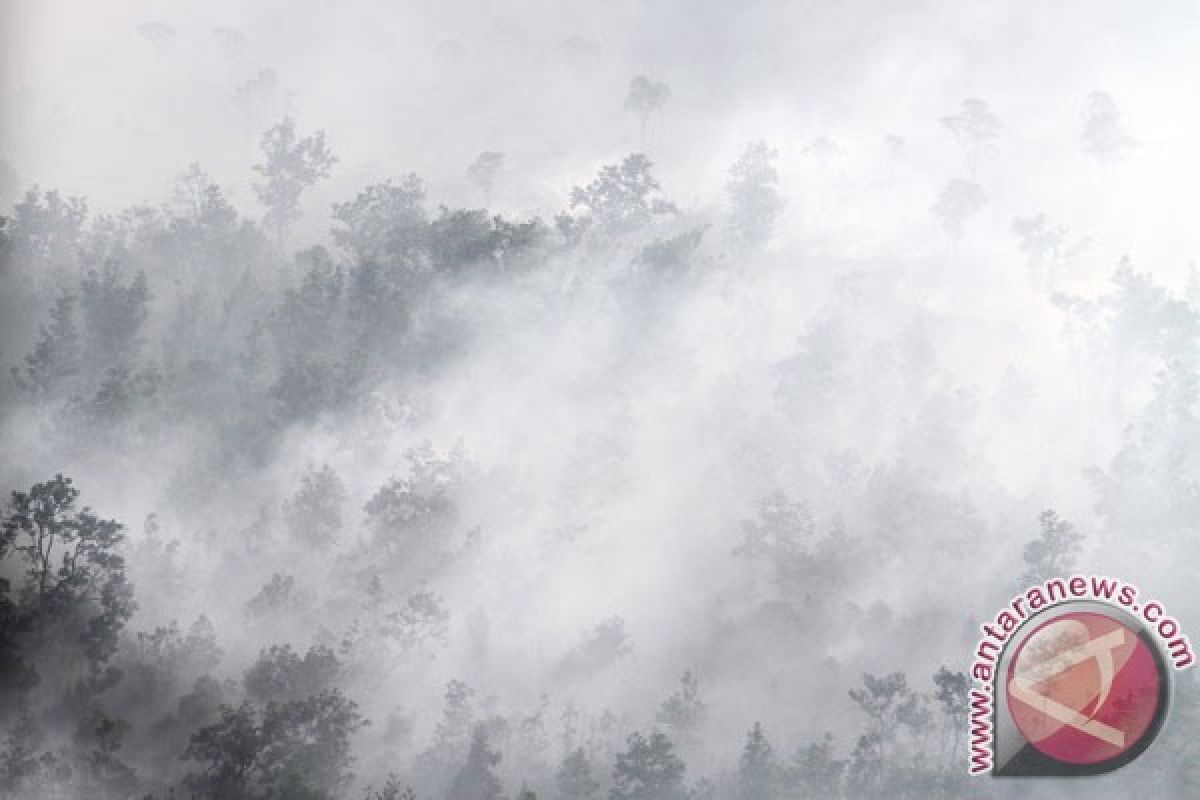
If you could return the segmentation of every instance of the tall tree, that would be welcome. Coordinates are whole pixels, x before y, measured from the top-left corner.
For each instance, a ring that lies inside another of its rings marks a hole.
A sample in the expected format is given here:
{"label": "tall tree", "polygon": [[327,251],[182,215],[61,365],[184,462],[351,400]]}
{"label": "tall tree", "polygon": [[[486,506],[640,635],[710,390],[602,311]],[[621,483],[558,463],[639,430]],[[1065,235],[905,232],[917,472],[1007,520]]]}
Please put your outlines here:
{"label": "tall tree", "polygon": [[826,732],[821,739],[802,748],[793,756],[791,766],[788,772],[793,785],[801,789],[801,796],[815,800],[830,800],[842,796],[839,791],[847,768],[845,762],[834,757],[834,744],[832,735]]}
{"label": "tall tree", "polygon": [[483,194],[485,207],[490,208],[492,204],[492,194],[496,178],[504,162],[504,154],[500,152],[485,151],[480,153],[467,169],[467,177],[481,189]]}
{"label": "tall tree", "polygon": [[152,298],[145,273],[140,271],[126,277],[116,262],[109,259],[99,270],[89,270],[80,283],[79,306],[83,323],[83,343],[88,362],[94,365],[93,370],[98,371],[102,368],[133,368],[142,343],[141,336],[142,329],[149,316],[149,305]]}
{"label": "tall tree", "polygon": [[963,236],[967,222],[987,204],[987,196],[980,185],[972,181],[954,177],[944,186],[930,210],[932,214],[938,218],[944,231],[953,242],[958,242]]}
{"label": "tall tree", "polygon": [[942,666],[932,677],[937,690],[935,695],[945,722],[950,732],[949,741],[950,751],[953,757],[957,754],[961,740],[965,733],[968,714],[968,698],[969,682],[965,672],[953,672]]}
{"label": "tall tree", "polygon": [[761,723],[755,722],[748,734],[739,762],[736,779],[738,800],[773,800],[780,796],[780,767],[776,760],[774,752],[763,730]]}
{"label": "tall tree", "polygon": [[26,676],[15,682],[4,681],[5,688],[29,684],[36,650],[46,648],[41,657],[53,655],[52,662],[69,673],[72,663],[86,667],[95,678],[117,648],[119,635],[135,609],[132,587],[126,577],[125,562],[120,550],[125,537],[123,525],[113,520],[100,518],[88,507],[76,508],[79,493],[70,480],[60,474],[47,481],[33,485],[28,492],[14,491],[0,528],[0,576],[0,605],[0,663],[18,668],[10,674]]}
{"label": "tall tree", "polygon": [[849,695],[870,720],[868,731],[860,740],[858,759],[868,765],[877,776],[877,780],[882,780],[882,773],[888,764],[888,748],[895,739],[897,727],[904,722],[908,704],[912,702],[914,695],[908,686],[905,675],[901,672],[896,672],[880,678],[868,673],[863,675],[863,688],[849,691]]}
{"label": "tall tree", "polygon": [[12,372],[15,380],[22,389],[36,396],[44,397],[65,380],[78,373],[80,368],[81,346],[79,334],[74,316],[76,301],[75,295],[65,290],[57,298],[49,313],[50,322],[42,326],[40,335],[32,351],[24,357],[25,364],[23,368],[13,367]]}
{"label": "tall tree", "polygon": [[963,151],[968,173],[974,180],[981,157],[993,147],[1002,129],[1002,125],[986,101],[978,98],[969,98],[964,100],[958,113],[943,117],[941,122],[955,137]]}
{"label": "tall tree", "polygon": [[426,195],[423,183],[416,174],[411,173],[394,183],[387,181],[367,186],[351,200],[334,205],[333,218],[339,225],[332,230],[333,241],[360,263],[375,263],[386,268],[393,277],[408,277],[422,267],[422,255],[428,243],[428,216],[424,206]]}
{"label": "tall tree", "polygon": [[267,798],[294,798],[306,800],[328,800],[349,781],[351,736],[365,724],[356,704],[335,689],[305,698],[282,703],[269,702],[261,711],[248,702],[238,707],[222,706],[219,720],[196,731],[182,757],[201,766],[198,771],[189,772],[183,783],[200,797],[215,800],[261,800]]}
{"label": "tall tree", "polygon": [[335,471],[327,463],[319,468],[311,467],[302,477],[300,488],[291,500],[284,503],[282,515],[294,539],[307,545],[321,546],[331,544],[342,528],[342,506],[346,498],[346,489]]}
{"label": "tall tree", "polygon": [[277,244],[282,244],[288,227],[302,217],[299,207],[300,198],[304,191],[328,176],[331,168],[338,161],[326,145],[324,130],[299,139],[292,117],[286,117],[263,135],[260,145],[264,161],[254,166],[254,171],[263,177],[263,181],[255,184],[254,188],[259,200],[267,209],[263,222],[265,227],[274,235]]}
{"label": "tall tree", "polygon": [[430,785],[440,785],[444,788],[443,777],[458,764],[469,750],[475,717],[473,705],[474,690],[463,681],[453,679],[446,686],[442,716],[436,725],[434,739],[431,745],[418,756],[417,763]]}
{"label": "tall tree", "polygon": [[656,718],[658,724],[666,727],[673,737],[674,741],[687,745],[696,743],[699,732],[707,717],[707,706],[700,697],[698,680],[694,673],[689,670],[682,675],[679,688],[661,705]]}
{"label": "tall tree", "polygon": [[1121,159],[1138,146],[1138,142],[1124,130],[1120,111],[1111,96],[1101,91],[1093,91],[1088,97],[1082,119],[1082,142],[1084,151],[1103,164]]}
{"label": "tall tree", "polygon": [[564,756],[556,775],[556,781],[558,792],[558,800],[593,800],[600,784],[593,779],[589,761],[582,747],[578,747]]}
{"label": "tall tree", "polygon": [[575,216],[569,219],[559,218],[560,229],[567,224],[569,234],[581,235],[585,231],[593,229],[602,241],[609,242],[639,230],[651,222],[654,216],[677,213],[676,207],[662,197],[660,184],[651,172],[653,163],[643,154],[632,154],[624,159],[621,164],[607,165],[602,168],[596,178],[587,185],[572,189],[570,204]]}
{"label": "tall tree", "polygon": [[640,126],[640,134],[641,150],[645,151],[646,129],[651,115],[662,110],[671,98],[671,91],[666,83],[653,80],[644,75],[637,75],[631,80],[624,104],[624,109],[638,115]]}
{"label": "tall tree", "polygon": [[501,758],[500,754],[489,747],[487,726],[480,724],[475,727],[465,762],[456,775],[447,794],[447,800],[499,800],[502,794],[502,786],[494,771]]}
{"label": "tall tree", "polygon": [[613,773],[613,785],[609,792],[609,800],[681,800],[685,793],[684,778],[686,767],[681,758],[675,754],[673,744],[663,733],[654,733],[648,738],[635,731],[626,740],[627,749],[617,755]]}
{"label": "tall tree", "polygon": [[777,188],[779,177],[774,163],[779,153],[762,141],[750,143],[730,170],[730,179],[726,185],[730,204],[730,225],[733,238],[740,246],[750,249],[761,247],[770,239],[773,225],[784,205]]}
{"label": "tall tree", "polygon": [[1084,538],[1068,520],[1061,519],[1053,509],[1041,512],[1038,519],[1040,530],[1038,536],[1026,544],[1023,551],[1023,558],[1027,569],[1021,578],[1026,586],[1043,582],[1051,578],[1069,576],[1074,569],[1081,551]]}

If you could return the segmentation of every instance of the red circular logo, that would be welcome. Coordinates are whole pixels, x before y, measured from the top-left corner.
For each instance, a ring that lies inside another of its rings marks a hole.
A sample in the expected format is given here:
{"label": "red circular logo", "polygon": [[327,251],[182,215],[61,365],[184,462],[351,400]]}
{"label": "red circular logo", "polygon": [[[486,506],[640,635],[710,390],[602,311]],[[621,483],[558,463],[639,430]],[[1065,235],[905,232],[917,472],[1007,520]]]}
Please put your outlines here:
{"label": "red circular logo", "polygon": [[1021,644],[1009,666],[1006,685],[1009,710],[1019,731],[1031,745],[1054,760],[1075,765],[1094,764],[1116,758],[1135,747],[1147,734],[1158,715],[1163,677],[1153,653],[1135,630],[1100,612],[1066,612],[1040,625]]}

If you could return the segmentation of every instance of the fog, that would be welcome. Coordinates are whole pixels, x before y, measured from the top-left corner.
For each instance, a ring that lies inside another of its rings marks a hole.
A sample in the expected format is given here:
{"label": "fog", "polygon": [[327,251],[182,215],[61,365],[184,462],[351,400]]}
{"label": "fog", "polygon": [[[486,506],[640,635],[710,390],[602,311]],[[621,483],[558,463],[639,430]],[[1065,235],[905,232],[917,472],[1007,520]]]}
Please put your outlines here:
{"label": "fog", "polygon": [[[1064,570],[1120,576],[1159,598],[1186,630],[1200,617],[1195,594],[1200,297],[1193,188],[1200,177],[1196,8],[1181,2],[1146,10],[1122,3],[656,3],[110,2],[101,7],[0,0],[0,410],[0,485],[120,522],[82,572],[22,539],[20,495],[7,507],[0,559],[0,704],[6,729],[0,797],[393,798],[496,800],[532,793],[557,800],[776,800],[808,798],[1150,796],[1195,786],[1195,681],[1180,672],[1171,722],[1152,750],[1102,783],[1010,783],[966,777],[966,693],[939,700],[936,671],[966,672],[981,623],[1027,582]],[[849,693],[897,671],[908,682],[880,721]],[[61,540],[100,525],[76,514]],[[760,722],[772,753],[747,735]]]}

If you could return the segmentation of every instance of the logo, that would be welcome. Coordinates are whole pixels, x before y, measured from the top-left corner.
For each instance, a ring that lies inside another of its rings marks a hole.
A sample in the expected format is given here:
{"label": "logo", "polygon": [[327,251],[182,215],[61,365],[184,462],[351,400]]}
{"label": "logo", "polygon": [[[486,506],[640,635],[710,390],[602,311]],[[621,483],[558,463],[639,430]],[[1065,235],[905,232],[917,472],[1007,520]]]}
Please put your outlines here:
{"label": "logo", "polygon": [[1163,727],[1170,702],[1172,668],[1185,669],[1193,663],[1191,648],[1177,621],[1166,615],[1160,602],[1139,603],[1136,586],[1097,576],[1073,576],[1068,579],[1052,579],[1017,596],[983,630],[972,668],[970,723],[970,773],[1000,776],[1080,776],[1106,773],[1128,764],[1149,748]]}

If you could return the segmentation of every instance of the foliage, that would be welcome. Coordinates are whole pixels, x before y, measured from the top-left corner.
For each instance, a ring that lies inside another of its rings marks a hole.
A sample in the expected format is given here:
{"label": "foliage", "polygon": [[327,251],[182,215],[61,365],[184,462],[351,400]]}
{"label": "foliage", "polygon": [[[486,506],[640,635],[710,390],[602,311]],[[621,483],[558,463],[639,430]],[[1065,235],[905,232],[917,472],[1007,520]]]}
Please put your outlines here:
{"label": "foliage", "polygon": [[94,677],[117,650],[119,635],[134,611],[133,589],[126,578],[124,557],[118,552],[124,539],[123,527],[117,521],[100,518],[88,507],[76,508],[79,491],[61,474],[45,482],[34,484],[28,492],[14,491],[0,529],[0,564],[4,565],[5,578],[0,579],[0,619],[5,623],[0,633],[0,660],[22,677],[7,687],[27,687],[35,679],[34,664],[40,649],[52,647],[58,658],[85,664]]}
{"label": "foliage", "polygon": [[1040,530],[1039,535],[1024,546],[1023,554],[1026,570],[1021,579],[1025,586],[1039,584],[1051,578],[1068,576],[1073,573],[1085,537],[1076,531],[1072,524],[1062,519],[1051,509],[1042,512],[1038,518]]}
{"label": "foliage", "polygon": [[266,800],[270,798],[326,798],[348,781],[351,736],[365,724],[355,705],[336,689],[305,698],[282,703],[270,702],[261,710],[247,702],[237,707],[221,706],[219,720],[194,732],[183,757],[199,766],[185,777],[184,784],[201,797],[228,800]]}
{"label": "foliage", "polygon": [[617,754],[613,772],[612,787],[609,791],[609,800],[673,800],[684,797],[684,784],[685,764],[675,753],[672,742],[662,733],[653,733],[648,738],[636,732],[627,737],[625,751]]}
{"label": "foliage", "polygon": [[264,160],[253,169],[264,179],[254,187],[257,197],[267,210],[263,220],[264,227],[281,243],[288,227],[300,218],[300,197],[305,190],[329,175],[330,168],[338,161],[326,145],[324,130],[298,139],[294,119],[286,117],[263,135],[260,145]]}
{"label": "foliage", "polygon": [[652,162],[644,155],[634,154],[627,157],[618,165],[605,165],[600,171],[597,177],[586,186],[573,188],[571,195],[570,206],[577,216],[560,218],[560,226],[575,231],[591,231],[604,242],[636,232],[649,224],[655,216],[676,213],[676,208],[660,196],[660,185],[651,173]]}
{"label": "foliage", "polygon": [[730,169],[730,179],[727,184],[730,208],[730,227],[732,238],[740,246],[752,249],[762,247],[771,237],[773,225],[785,205],[777,189],[779,176],[774,164],[779,154],[762,140],[749,144]]}

